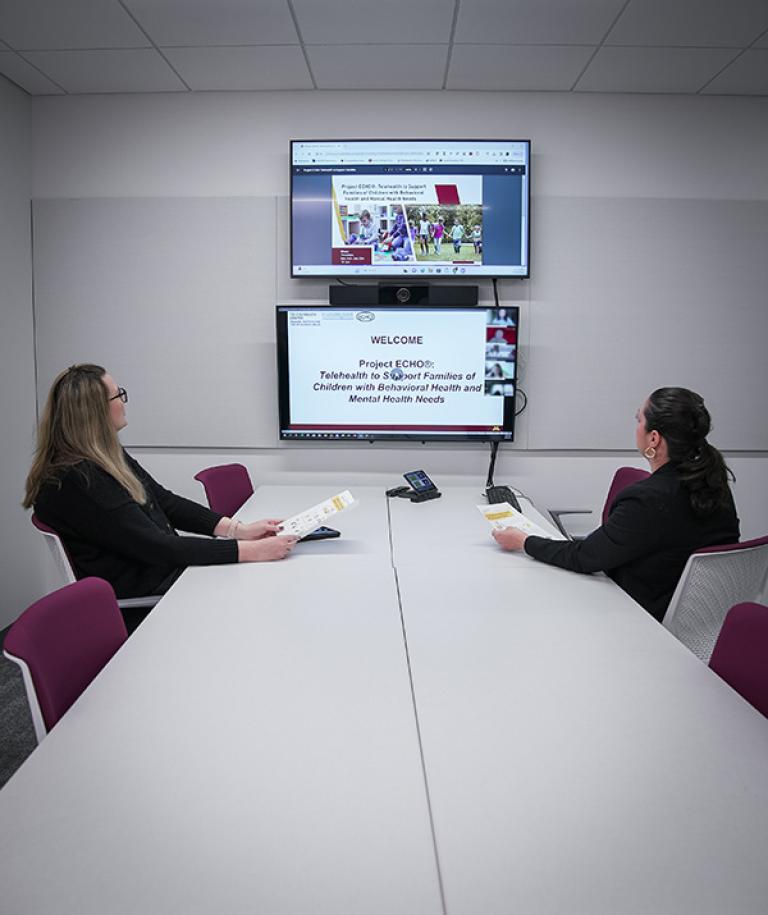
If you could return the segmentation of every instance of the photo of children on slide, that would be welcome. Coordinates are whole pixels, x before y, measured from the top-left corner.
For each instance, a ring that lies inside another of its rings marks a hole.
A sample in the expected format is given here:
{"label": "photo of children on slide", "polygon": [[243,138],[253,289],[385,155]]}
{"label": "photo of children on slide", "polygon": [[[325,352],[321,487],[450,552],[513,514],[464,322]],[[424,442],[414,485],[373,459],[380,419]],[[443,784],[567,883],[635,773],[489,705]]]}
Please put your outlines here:
{"label": "photo of children on slide", "polygon": [[408,206],[404,216],[402,204],[388,204],[362,203],[358,205],[341,205],[338,209],[346,246],[369,246],[373,248],[371,263],[377,264],[398,263],[436,263],[448,265],[455,263],[482,264],[482,207],[478,205],[435,206]]}
{"label": "photo of children on slide", "polygon": [[414,248],[417,262],[453,263],[458,262],[479,264],[483,263],[482,252],[482,205],[416,205],[407,207],[409,226],[414,237]]}
{"label": "photo of children on slide", "polygon": [[379,264],[384,263],[414,262],[413,249],[413,236],[408,227],[402,204],[377,204],[364,202],[359,204],[338,205],[338,218],[342,227],[341,234],[347,246],[364,246],[373,248],[371,263]]}

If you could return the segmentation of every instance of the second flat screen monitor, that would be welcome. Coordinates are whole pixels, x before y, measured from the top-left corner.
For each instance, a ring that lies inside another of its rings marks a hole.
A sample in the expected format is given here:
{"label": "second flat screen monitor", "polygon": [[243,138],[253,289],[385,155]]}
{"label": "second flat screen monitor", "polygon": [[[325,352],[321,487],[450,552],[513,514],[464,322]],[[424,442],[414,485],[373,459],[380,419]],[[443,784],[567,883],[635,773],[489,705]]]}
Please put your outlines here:
{"label": "second flat screen monitor", "polygon": [[280,438],[291,440],[417,440],[512,441],[514,434],[519,310],[515,307],[493,309],[455,306],[360,306],[277,306],[277,335]]}

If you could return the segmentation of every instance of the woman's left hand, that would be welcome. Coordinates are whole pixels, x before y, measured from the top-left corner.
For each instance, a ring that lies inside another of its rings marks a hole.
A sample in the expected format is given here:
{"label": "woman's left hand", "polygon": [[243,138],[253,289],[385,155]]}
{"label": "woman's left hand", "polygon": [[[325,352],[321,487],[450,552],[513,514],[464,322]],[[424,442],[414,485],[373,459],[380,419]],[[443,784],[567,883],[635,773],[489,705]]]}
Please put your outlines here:
{"label": "woman's left hand", "polygon": [[258,540],[268,537],[274,536],[279,533],[281,524],[283,519],[263,519],[250,523],[240,523],[237,528],[236,538],[240,540]]}
{"label": "woman's left hand", "polygon": [[518,551],[524,549],[524,545],[528,535],[514,527],[510,527],[502,530],[496,530],[492,532],[494,539],[505,549],[511,551]]}

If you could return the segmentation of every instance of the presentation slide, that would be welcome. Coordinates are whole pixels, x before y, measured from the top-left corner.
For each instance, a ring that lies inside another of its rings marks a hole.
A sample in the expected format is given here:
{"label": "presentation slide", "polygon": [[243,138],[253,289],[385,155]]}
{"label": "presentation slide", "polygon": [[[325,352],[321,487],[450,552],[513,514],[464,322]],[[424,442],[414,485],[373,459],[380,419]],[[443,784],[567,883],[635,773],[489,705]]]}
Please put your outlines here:
{"label": "presentation slide", "polygon": [[[504,421],[504,388],[512,388],[513,370],[495,376],[495,365],[512,366],[511,353],[515,346],[516,327],[494,327],[489,323],[497,313],[479,309],[376,309],[288,310],[289,389],[290,429],[415,429],[435,432],[457,430],[499,430]],[[487,350],[497,336],[506,353],[489,357]]]}
{"label": "presentation slide", "polygon": [[332,180],[333,207],[331,233],[331,262],[340,265],[387,265],[398,262],[402,266],[428,264],[437,272],[451,272],[447,268],[470,264],[482,264],[483,181],[480,175],[441,175],[433,177],[334,176]]}

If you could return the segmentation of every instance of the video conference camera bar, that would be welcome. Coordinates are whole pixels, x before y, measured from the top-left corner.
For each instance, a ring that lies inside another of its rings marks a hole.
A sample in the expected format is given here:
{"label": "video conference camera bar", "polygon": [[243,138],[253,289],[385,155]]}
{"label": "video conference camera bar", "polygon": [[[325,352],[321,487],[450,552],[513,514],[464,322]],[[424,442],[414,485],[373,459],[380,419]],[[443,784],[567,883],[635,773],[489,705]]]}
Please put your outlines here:
{"label": "video conference camera bar", "polygon": [[407,304],[473,306],[478,304],[478,286],[469,285],[395,284],[382,284],[375,285],[355,285],[329,286],[329,304],[354,307],[392,304],[390,305]]}

